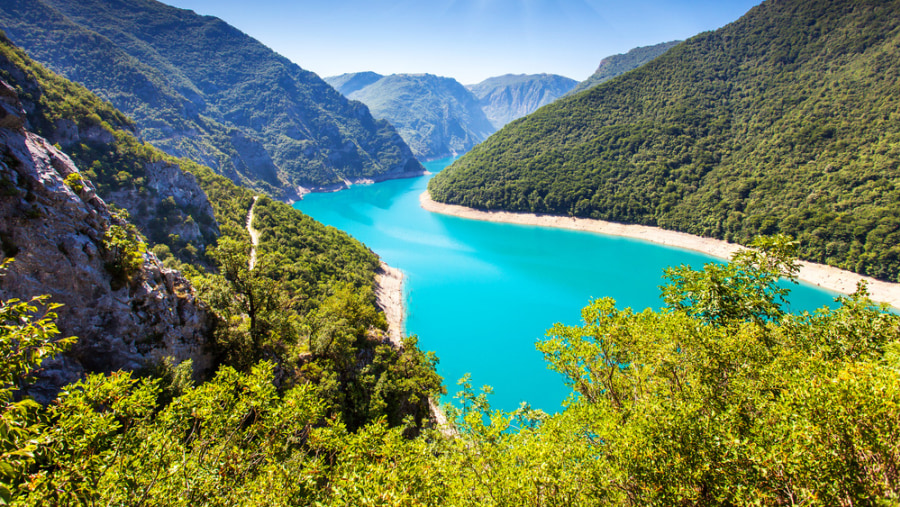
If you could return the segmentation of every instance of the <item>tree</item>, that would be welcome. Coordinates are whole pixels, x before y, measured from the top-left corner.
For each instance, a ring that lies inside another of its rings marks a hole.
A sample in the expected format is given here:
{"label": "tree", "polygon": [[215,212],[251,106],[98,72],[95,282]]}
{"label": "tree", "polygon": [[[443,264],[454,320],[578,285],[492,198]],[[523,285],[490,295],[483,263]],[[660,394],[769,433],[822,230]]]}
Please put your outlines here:
{"label": "tree", "polygon": [[[50,296],[38,296],[26,301],[15,299],[0,301],[0,503],[8,503],[16,486],[22,479],[27,469],[34,461],[34,453],[41,442],[40,405],[29,399],[15,401],[15,394],[26,385],[29,376],[45,358],[55,356],[77,341],[75,337],[57,338],[59,332],[54,321],[57,317],[53,310],[60,306],[48,302]],[[7,269],[13,259],[7,259],[0,264],[0,277]]]}

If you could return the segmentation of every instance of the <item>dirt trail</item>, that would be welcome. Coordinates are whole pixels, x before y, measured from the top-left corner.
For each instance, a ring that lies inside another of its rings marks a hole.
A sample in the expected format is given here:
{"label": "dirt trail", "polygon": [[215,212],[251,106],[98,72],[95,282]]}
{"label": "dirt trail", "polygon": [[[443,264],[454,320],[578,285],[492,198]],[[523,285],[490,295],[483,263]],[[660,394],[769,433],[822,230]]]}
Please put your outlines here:
{"label": "dirt trail", "polygon": [[249,262],[249,270],[253,270],[256,264],[257,256],[257,250],[260,235],[259,231],[252,227],[252,223],[254,215],[254,209],[259,196],[254,196],[252,205],[249,211],[246,223],[246,227],[251,237],[251,252]]}

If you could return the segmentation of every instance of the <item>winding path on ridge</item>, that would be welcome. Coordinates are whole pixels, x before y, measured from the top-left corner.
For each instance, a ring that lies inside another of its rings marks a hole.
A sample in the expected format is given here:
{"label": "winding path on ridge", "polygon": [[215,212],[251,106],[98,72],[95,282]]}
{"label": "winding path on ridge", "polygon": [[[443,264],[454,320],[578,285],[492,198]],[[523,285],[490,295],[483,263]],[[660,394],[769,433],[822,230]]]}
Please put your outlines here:
{"label": "winding path on ridge", "polygon": [[259,239],[260,235],[259,231],[252,227],[252,223],[254,215],[254,209],[259,196],[254,196],[253,201],[247,216],[246,226],[251,238],[251,250],[249,262],[249,270],[253,270],[255,266],[257,258],[257,247],[259,243]]}

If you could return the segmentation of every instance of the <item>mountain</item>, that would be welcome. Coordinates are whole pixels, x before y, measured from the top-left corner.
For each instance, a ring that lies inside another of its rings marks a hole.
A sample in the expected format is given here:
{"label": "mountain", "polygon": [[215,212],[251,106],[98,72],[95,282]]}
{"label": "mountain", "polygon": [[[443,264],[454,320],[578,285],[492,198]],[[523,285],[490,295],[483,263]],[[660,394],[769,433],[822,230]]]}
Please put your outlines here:
{"label": "mountain", "polygon": [[[131,120],[80,85],[59,77],[35,62],[0,33],[0,223],[0,254],[17,260],[0,269],[0,307],[41,294],[64,306],[56,310],[59,331],[79,337],[71,351],[42,367],[37,395],[48,402],[59,388],[92,372],[139,369],[142,375],[184,375],[190,358],[196,380],[206,380],[218,365],[248,370],[264,358],[278,363],[279,382],[321,385],[317,395],[330,413],[352,427],[381,416],[394,426],[411,414],[419,427],[428,417],[430,391],[442,388],[429,359],[411,342],[393,348],[374,292],[381,262],[373,252],[343,232],[322,225],[284,203],[243,188],[188,159],[175,158],[140,140]],[[248,231],[251,225],[258,234],[254,240]]]}
{"label": "mountain", "polygon": [[[177,271],[167,268],[151,253],[132,225],[100,199],[92,182],[83,179],[72,160],[46,139],[30,131],[25,107],[14,86],[0,79],[0,178],[4,189],[0,198],[0,237],[3,258],[16,258],[12,264],[0,270],[0,302],[15,299],[27,301],[33,296],[45,293],[56,306],[59,330],[65,336],[76,335],[80,338],[64,356],[45,362],[29,394],[45,402],[52,400],[59,388],[82,377],[87,372],[144,369],[160,363],[167,357],[178,363],[191,359],[197,377],[208,374],[213,365],[212,340],[216,320],[207,305],[201,302],[190,283]],[[9,78],[9,61],[2,55],[0,63]],[[4,356],[15,345],[4,341]],[[9,323],[4,313],[4,325]]]}
{"label": "mountain", "polygon": [[681,42],[677,40],[654,45],[635,48],[624,54],[613,55],[603,59],[594,73],[584,81],[579,83],[568,92],[571,94],[578,93],[643,65],[653,60]]}
{"label": "mountain", "polygon": [[[327,83],[344,90],[353,90],[346,94],[348,98],[364,103],[376,118],[389,121],[397,130],[417,157],[428,159],[440,158],[466,152],[496,130],[485,116],[474,96],[462,85],[454,79],[426,74],[398,74],[382,77],[373,81],[377,74],[363,73],[344,75],[326,78]],[[359,86],[367,81],[372,81],[364,86]]]}
{"label": "mountain", "polygon": [[336,89],[342,94],[346,96],[374,83],[383,78],[385,76],[369,71],[367,72],[349,73],[325,78],[325,81]]}
{"label": "mountain", "polygon": [[466,86],[477,97],[480,106],[493,126],[498,130],[511,121],[531,113],[570,91],[578,82],[562,76],[548,74],[526,75],[516,75],[508,74],[503,76],[489,78],[477,84]]}
{"label": "mountain", "polygon": [[900,74],[900,2],[846,2],[788,0],[764,2],[730,25],[690,39],[643,66],[582,93],[560,99],[495,134],[429,182],[435,200],[479,208],[570,215],[657,226],[746,244],[758,234],[786,233],[800,240],[802,258],[897,282],[900,271],[900,207],[900,117],[900,88],[893,77]]}
{"label": "mountain", "polygon": [[424,171],[389,123],[375,120],[364,107],[344,98],[314,74],[304,70],[219,19],[176,8],[151,0],[11,0],[0,3],[0,23],[11,40],[55,71],[86,86],[135,119],[144,138],[170,154],[189,157],[233,179],[284,197],[294,196],[300,186],[309,188],[343,183],[348,180],[379,180]]}

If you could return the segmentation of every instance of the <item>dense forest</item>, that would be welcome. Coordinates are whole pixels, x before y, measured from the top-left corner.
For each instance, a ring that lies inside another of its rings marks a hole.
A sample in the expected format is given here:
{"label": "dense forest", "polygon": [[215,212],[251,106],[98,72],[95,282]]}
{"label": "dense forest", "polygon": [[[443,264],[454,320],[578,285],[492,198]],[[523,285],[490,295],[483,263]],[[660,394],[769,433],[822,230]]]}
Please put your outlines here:
{"label": "dense forest", "polygon": [[[212,341],[218,363],[247,373],[262,358],[275,362],[280,387],[310,383],[317,384],[325,413],[353,427],[382,416],[397,426],[408,416],[414,429],[429,418],[428,398],[441,391],[440,378],[434,373],[434,358],[419,351],[414,338],[399,350],[388,345],[384,316],[375,304],[374,283],[380,260],[369,249],[344,233],[318,223],[284,203],[261,195],[255,208],[254,227],[261,231],[256,268],[249,270],[250,237],[245,224],[256,194],[189,160],[172,157],[135,138],[131,120],[81,86],[53,74],[29,58],[0,34],[0,77],[18,91],[28,106],[27,120],[36,133],[54,138],[60,125],[75,124],[82,133],[101,132],[105,135],[84,136],[70,145],[73,160],[86,169],[70,185],[96,188],[100,196],[114,195],[125,186],[140,189],[140,193],[153,196],[155,189],[140,184],[163,161],[193,174],[213,207],[217,233],[187,244],[176,237],[163,235],[163,241],[153,242],[154,228],[166,220],[191,221],[193,209],[179,209],[171,199],[158,200],[155,207],[142,210],[147,228],[130,232],[120,240],[123,258],[139,264],[142,250],[153,251],[164,263],[185,273],[219,318]],[[118,266],[126,280],[133,268]]]}
{"label": "dense forest", "polygon": [[699,34],[640,68],[581,93],[560,100],[501,130],[433,179],[428,186],[434,200],[478,208],[568,215],[658,226],[746,244],[757,234],[786,233],[800,240],[800,257],[895,282],[900,274],[900,191],[897,186],[900,169],[900,90],[894,77],[900,74],[900,57],[897,52],[900,31],[900,1],[841,2],[792,0],[763,2],[737,21],[714,32]]}
{"label": "dense forest", "polygon": [[424,170],[389,123],[375,120],[362,105],[347,100],[319,78],[221,20],[149,0],[114,2],[104,0],[10,0],[0,3],[0,22],[8,37],[37,60],[70,79],[83,84],[135,119],[145,139],[169,154],[185,157],[210,167],[234,180],[277,196],[293,196],[298,186],[311,187],[340,183],[344,180],[375,179]]}
{"label": "dense forest", "polygon": [[654,45],[634,48],[623,54],[612,55],[603,59],[594,73],[585,80],[577,84],[568,94],[574,94],[588,89],[643,65],[653,60],[682,41],[670,41]]}

